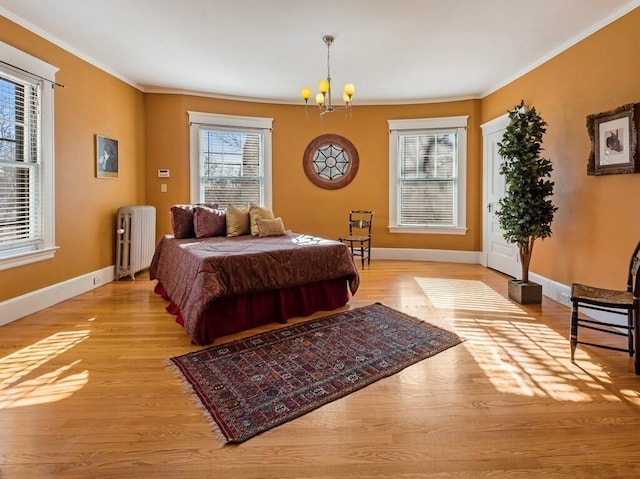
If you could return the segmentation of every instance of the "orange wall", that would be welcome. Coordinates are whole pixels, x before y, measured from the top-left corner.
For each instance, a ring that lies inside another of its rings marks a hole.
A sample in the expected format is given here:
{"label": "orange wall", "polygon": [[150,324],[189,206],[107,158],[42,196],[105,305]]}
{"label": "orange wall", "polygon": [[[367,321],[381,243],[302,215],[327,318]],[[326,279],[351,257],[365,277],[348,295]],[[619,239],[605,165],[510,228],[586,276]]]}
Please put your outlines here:
{"label": "orange wall", "polygon": [[498,116],[524,98],[526,105],[534,105],[548,123],[548,129],[544,141],[545,155],[553,161],[555,188],[554,203],[558,208],[552,228],[553,237],[535,243],[531,271],[561,283],[586,282],[624,289],[628,258],[640,237],[640,174],[625,175],[587,176],[587,163],[590,147],[585,121],[587,115],[611,110],[624,104],[640,101],[640,64],[635,60],[640,53],[640,9],[636,9],[538,68],[482,100],[482,123]]}
{"label": "orange wall", "polygon": [[[170,231],[169,206],[189,200],[189,143],[187,111],[273,117],[273,208],[289,229],[330,237],[344,233],[347,211],[352,208],[375,209],[374,247],[446,249],[472,251],[482,250],[482,169],[480,124],[502,114],[521,100],[536,107],[549,124],[544,146],[554,165],[556,217],[551,238],[536,243],[531,271],[564,284],[579,280],[620,287],[628,253],[640,236],[640,211],[635,207],[640,196],[640,175],[586,176],[586,164],[590,146],[585,126],[585,116],[639,100],[640,65],[633,60],[640,51],[640,10],[636,10],[484,99],[433,104],[390,106],[355,106],[350,120],[337,112],[321,120],[311,109],[307,120],[302,106],[240,102],[184,95],[144,94],[0,16],[0,39],[61,68],[56,79],[68,87],[56,90],[55,136],[56,142],[56,244],[61,246],[54,260],[0,271],[0,302],[114,264],[114,213],[118,206],[148,203],[158,207],[158,236]],[[466,236],[388,234],[388,119],[469,115],[468,145],[467,222],[469,230]],[[351,139],[360,153],[360,169],[352,184],[339,190],[323,190],[308,182],[301,165],[304,148],[313,138],[324,133],[336,133]],[[114,180],[94,178],[94,135],[98,133],[120,140],[120,179]],[[158,168],[170,168],[170,179],[157,179]],[[168,193],[159,192],[163,182],[168,184]]]}
{"label": "orange wall", "polygon": [[[172,204],[189,202],[189,132],[187,111],[266,117],[273,118],[273,211],[282,218],[286,228],[301,232],[333,238],[345,233],[348,210],[361,208],[375,210],[373,237],[374,247],[446,249],[472,251],[481,249],[481,227],[478,210],[481,199],[481,136],[479,130],[480,100],[418,105],[390,106],[355,106],[349,119],[341,111],[324,116],[322,120],[313,108],[305,115],[303,106],[240,102],[184,95],[149,94],[145,96],[147,169],[149,180],[147,184],[147,200],[158,208],[158,235],[171,232],[169,209]],[[390,234],[387,229],[389,204],[388,191],[388,119],[469,115],[468,146],[468,178],[467,195],[470,201],[467,213],[469,231],[466,236]],[[336,133],[348,138],[358,150],[360,161],[358,173],[352,183],[338,190],[326,190],[313,185],[305,176],[302,165],[303,152],[311,140],[324,133]],[[172,171],[169,179],[156,178],[159,168],[168,168]],[[160,183],[168,184],[168,193],[160,193]]]}
{"label": "orange wall", "polygon": [[[115,264],[114,228],[116,208],[128,204],[139,204],[145,201],[144,142],[144,98],[142,93],[121,81],[11,22],[4,17],[0,17],[0,40],[58,67],[56,80],[67,88],[55,88],[55,237],[58,250],[54,259],[0,271],[0,301],[14,297]],[[94,134],[101,134],[119,140],[119,179],[96,179]]]}

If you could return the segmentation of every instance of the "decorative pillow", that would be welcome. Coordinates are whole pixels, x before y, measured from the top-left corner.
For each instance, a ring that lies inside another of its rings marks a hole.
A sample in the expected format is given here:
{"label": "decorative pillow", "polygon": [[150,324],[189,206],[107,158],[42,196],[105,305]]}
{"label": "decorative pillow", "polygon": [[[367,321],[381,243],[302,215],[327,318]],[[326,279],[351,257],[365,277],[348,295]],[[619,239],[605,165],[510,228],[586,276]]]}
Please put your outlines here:
{"label": "decorative pillow", "polygon": [[[194,209],[196,205],[190,204],[176,204],[171,207],[171,220],[174,237],[178,239],[189,238],[195,237],[195,233],[193,221],[194,219]],[[213,208],[217,208],[218,204],[202,204],[203,206],[207,206]]]}
{"label": "decorative pillow", "polygon": [[280,217],[270,219],[266,219],[258,218],[256,221],[258,232],[258,237],[277,236],[281,236],[285,234],[283,223]]}
{"label": "decorative pillow", "polygon": [[194,209],[193,220],[193,224],[196,238],[210,237],[215,236],[226,236],[226,215],[224,210],[204,206],[196,205]]}
{"label": "decorative pillow", "polygon": [[250,212],[250,205],[245,205],[238,207],[229,204],[226,211],[226,233],[227,237],[232,237],[251,234],[249,210]]}
{"label": "decorative pillow", "polygon": [[258,236],[258,228],[256,222],[257,219],[273,219],[274,215],[272,211],[268,207],[251,204],[249,212],[250,216],[251,234],[254,236]]}
{"label": "decorative pillow", "polygon": [[178,239],[189,238],[195,237],[193,221],[193,205],[187,205],[175,205],[171,207],[171,220],[174,237]]}

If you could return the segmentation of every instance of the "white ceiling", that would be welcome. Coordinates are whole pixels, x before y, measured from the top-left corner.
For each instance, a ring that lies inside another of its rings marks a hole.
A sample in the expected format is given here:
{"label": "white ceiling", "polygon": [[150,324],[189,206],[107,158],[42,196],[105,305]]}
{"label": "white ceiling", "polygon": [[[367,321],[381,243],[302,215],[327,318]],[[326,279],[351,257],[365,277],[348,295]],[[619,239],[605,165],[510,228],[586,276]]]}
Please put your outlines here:
{"label": "white ceiling", "polygon": [[339,103],[342,85],[347,81],[356,83],[355,104],[410,103],[481,97],[514,79],[607,24],[640,5],[640,0],[327,0],[319,1],[291,0],[0,0],[0,13],[145,92],[181,91],[214,96],[298,104],[300,87],[309,86],[315,91],[317,81],[326,76],[326,47],[321,37],[332,33],[336,38],[331,50],[331,72],[335,103]]}

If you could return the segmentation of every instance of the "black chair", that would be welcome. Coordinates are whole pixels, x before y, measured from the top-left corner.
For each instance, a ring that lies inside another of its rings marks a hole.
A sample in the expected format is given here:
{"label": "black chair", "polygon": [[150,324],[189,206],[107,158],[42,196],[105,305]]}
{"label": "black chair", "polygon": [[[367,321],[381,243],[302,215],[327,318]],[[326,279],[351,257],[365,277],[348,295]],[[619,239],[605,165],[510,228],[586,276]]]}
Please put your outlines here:
{"label": "black chair", "polygon": [[[640,360],[638,353],[640,346],[640,340],[638,332],[639,308],[639,291],[640,285],[637,277],[640,266],[640,241],[632,254],[629,263],[626,290],[617,290],[605,289],[577,283],[572,284],[571,293],[572,310],[570,336],[571,359],[573,363],[576,346],[582,344],[612,350],[626,352],[634,359],[635,374],[640,374]],[[578,340],[578,334],[579,327],[586,328],[627,338],[627,347],[614,346],[610,344],[600,344]],[[581,309],[588,309],[627,316],[627,325],[622,325],[602,320],[586,318],[579,313]]]}
{"label": "black chair", "polygon": [[361,259],[363,269],[364,267],[366,258],[367,264],[370,265],[371,233],[372,223],[374,212],[369,210],[352,210],[349,214],[349,236],[339,237],[339,241],[347,244],[351,251],[352,256],[359,256]]}

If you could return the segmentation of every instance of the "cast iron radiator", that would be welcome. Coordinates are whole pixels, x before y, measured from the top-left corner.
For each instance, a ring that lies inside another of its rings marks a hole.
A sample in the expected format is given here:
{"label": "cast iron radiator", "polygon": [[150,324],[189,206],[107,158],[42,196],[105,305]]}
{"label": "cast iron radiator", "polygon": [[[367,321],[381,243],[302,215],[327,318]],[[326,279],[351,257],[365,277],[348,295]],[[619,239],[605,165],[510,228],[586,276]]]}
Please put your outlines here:
{"label": "cast iron radiator", "polygon": [[128,275],[134,280],[136,273],[149,267],[151,263],[155,249],[156,208],[152,206],[143,205],[141,206],[128,206],[120,207],[117,211],[116,238],[116,257],[115,276],[116,280]]}

